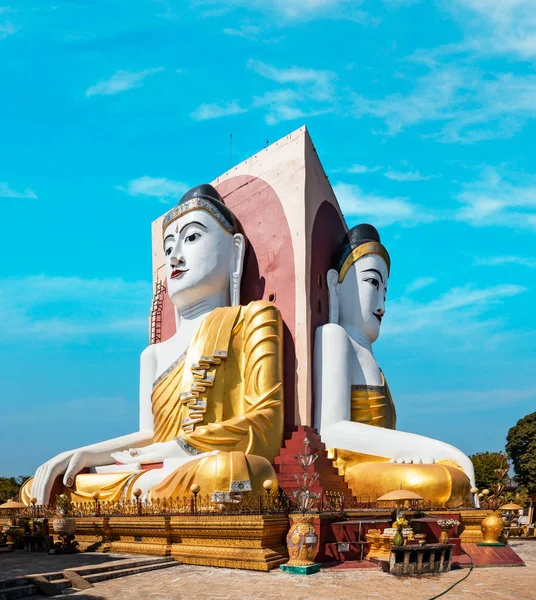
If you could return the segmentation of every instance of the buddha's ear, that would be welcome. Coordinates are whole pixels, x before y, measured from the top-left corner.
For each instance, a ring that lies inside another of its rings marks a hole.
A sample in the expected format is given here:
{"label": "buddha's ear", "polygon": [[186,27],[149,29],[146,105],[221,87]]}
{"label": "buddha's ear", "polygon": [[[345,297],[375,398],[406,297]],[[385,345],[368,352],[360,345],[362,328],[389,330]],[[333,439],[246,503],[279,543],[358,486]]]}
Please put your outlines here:
{"label": "buddha's ear", "polygon": [[240,305],[240,290],[243,268],[245,249],[245,239],[243,235],[239,233],[233,235],[232,247],[233,257],[233,262],[230,280],[230,289],[231,305],[234,306]]}
{"label": "buddha's ear", "polygon": [[328,288],[329,304],[329,322],[337,324],[339,323],[339,273],[334,269],[330,269],[327,274],[326,279]]}

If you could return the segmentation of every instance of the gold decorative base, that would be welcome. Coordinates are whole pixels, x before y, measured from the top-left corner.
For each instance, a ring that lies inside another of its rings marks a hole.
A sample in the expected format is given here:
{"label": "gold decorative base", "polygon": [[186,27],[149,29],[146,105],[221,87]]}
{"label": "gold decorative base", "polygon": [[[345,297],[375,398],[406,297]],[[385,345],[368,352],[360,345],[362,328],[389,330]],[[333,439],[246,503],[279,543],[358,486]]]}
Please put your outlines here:
{"label": "gold decorative base", "polygon": [[119,516],[109,518],[109,527],[111,534],[111,548],[112,552],[124,553],[145,554],[157,556],[169,556],[171,552],[172,536],[169,523],[171,517],[161,516],[150,516],[136,517]]}
{"label": "gold decorative base", "polygon": [[285,536],[289,527],[288,517],[278,516],[250,515],[228,515],[224,516],[187,517],[185,516],[171,517],[170,527],[173,533],[173,539],[178,541],[172,545],[171,555],[182,563],[189,564],[267,571],[287,562],[288,556],[285,541]]}
{"label": "gold decorative base", "polygon": [[460,517],[462,525],[462,531],[459,536],[463,544],[464,543],[478,543],[483,541],[483,537],[481,528],[481,524],[484,518],[494,513],[490,510],[477,509],[473,510],[460,510]]}
{"label": "gold decorative base", "polygon": [[76,539],[79,544],[79,551],[109,552],[111,549],[110,538],[111,540],[110,531],[108,525],[109,517],[76,517]]}
{"label": "gold decorative base", "polygon": [[193,516],[170,516],[76,517],[77,527],[76,537],[82,551],[89,551],[170,556],[186,564],[267,571],[289,561],[285,540],[289,525],[288,517],[281,516],[257,515],[227,515]]}

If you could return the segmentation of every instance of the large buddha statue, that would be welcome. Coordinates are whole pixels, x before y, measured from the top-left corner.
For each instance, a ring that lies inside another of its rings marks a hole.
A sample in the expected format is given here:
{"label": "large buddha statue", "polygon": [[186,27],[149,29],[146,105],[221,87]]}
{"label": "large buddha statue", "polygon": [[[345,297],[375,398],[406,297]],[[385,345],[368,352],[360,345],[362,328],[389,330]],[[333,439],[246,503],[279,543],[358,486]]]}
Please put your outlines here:
{"label": "large buddha statue", "polygon": [[75,502],[87,501],[95,491],[105,500],[129,499],[134,488],[140,488],[145,498],[171,498],[187,493],[192,483],[200,484],[202,494],[210,494],[215,502],[231,500],[236,492],[260,492],[266,478],[278,482],[271,463],[281,446],[283,430],[282,325],[278,309],[270,302],[258,301],[240,306],[240,287],[246,244],[237,221],[214,187],[205,184],[191,189],[165,217],[163,223],[163,241],[166,258],[167,292],[176,309],[177,331],[169,340],[146,347],[141,356],[140,383],[140,429],[134,433],[65,452],[45,462],[25,485],[21,495],[27,504],[33,495],[40,504],[48,503],[57,477],[62,476],[63,491]]}
{"label": "large buddha statue", "polygon": [[396,413],[386,380],[373,355],[372,345],[379,336],[381,323],[385,313],[385,301],[390,270],[390,258],[375,228],[365,224],[351,228],[332,258],[332,267],[327,274],[329,297],[330,323],[318,328],[315,335],[315,424],[335,463],[356,497],[374,499],[387,492],[401,488],[416,492],[434,504],[457,506],[463,503],[474,481],[474,470],[470,458],[449,444],[422,436],[396,430]]}

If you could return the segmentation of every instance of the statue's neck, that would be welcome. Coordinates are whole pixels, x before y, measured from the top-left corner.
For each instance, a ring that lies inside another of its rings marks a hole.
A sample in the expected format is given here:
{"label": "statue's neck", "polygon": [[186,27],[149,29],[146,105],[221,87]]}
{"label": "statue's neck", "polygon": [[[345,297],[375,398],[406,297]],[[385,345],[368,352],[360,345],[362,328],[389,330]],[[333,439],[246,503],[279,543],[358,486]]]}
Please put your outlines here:
{"label": "statue's neck", "polygon": [[353,340],[357,344],[361,347],[368,352],[373,355],[372,345],[368,337],[358,328],[355,325],[342,321],[339,323]]}
{"label": "statue's neck", "polygon": [[216,308],[229,305],[228,293],[220,292],[206,297],[188,304],[184,304],[176,306],[177,312],[177,328],[188,326],[201,320]]}

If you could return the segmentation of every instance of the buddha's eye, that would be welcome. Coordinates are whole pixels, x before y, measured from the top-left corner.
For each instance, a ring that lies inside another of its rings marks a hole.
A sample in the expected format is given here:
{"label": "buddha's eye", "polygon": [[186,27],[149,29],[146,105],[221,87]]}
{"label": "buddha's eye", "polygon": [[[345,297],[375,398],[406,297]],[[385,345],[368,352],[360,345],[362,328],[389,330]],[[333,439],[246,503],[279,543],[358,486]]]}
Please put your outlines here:
{"label": "buddha's eye", "polygon": [[170,247],[166,249],[165,250],[165,255],[168,256],[171,254],[172,250],[172,248]]}
{"label": "buddha's eye", "polygon": [[379,288],[379,282],[377,279],[373,278],[367,278],[363,280],[369,283],[378,290]]}
{"label": "buddha's eye", "polygon": [[197,232],[195,232],[185,237],[185,242],[191,243],[192,242],[193,242],[200,237],[201,237],[201,234]]}

